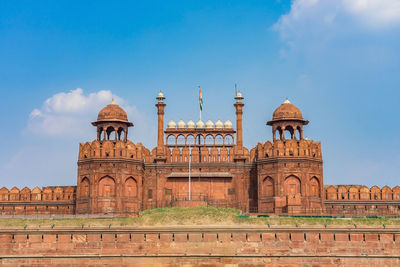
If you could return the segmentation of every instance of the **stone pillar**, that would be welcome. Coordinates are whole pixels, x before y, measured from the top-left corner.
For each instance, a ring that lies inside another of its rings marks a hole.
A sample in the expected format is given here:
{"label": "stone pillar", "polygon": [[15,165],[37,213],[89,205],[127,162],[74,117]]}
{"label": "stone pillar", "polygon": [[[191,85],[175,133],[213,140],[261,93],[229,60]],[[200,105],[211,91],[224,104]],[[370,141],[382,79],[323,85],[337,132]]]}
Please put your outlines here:
{"label": "stone pillar", "polygon": [[235,98],[236,102],[235,102],[234,106],[236,110],[236,154],[239,155],[243,155],[243,133],[242,122],[242,118],[244,103],[242,102],[243,98],[241,93],[239,92],[238,92]]}
{"label": "stone pillar", "polygon": [[161,160],[161,161],[165,159],[166,160],[165,154],[164,151],[164,110],[166,105],[164,102],[165,98],[161,91],[156,98],[158,102],[156,103],[158,118],[158,132],[157,147],[157,151],[156,155],[157,157],[156,161]]}

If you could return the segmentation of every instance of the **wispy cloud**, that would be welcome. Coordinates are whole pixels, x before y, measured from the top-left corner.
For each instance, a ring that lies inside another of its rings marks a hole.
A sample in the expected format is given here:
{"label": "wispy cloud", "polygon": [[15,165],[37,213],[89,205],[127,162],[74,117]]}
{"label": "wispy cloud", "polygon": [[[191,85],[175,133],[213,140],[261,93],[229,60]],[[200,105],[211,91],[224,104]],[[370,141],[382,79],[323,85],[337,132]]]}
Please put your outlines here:
{"label": "wispy cloud", "polygon": [[96,113],[103,107],[110,102],[113,97],[118,99],[118,103],[124,103],[124,100],[114,95],[109,91],[103,90],[85,95],[81,87],[67,92],[61,92],[56,94],[45,100],[41,107],[33,110],[30,114],[28,124],[28,130],[33,133],[42,135],[61,136],[72,135],[74,136],[85,135],[90,127],[90,121],[95,119]]}
{"label": "wispy cloud", "polygon": [[[281,38],[286,42],[289,50],[302,45],[301,42],[307,42],[311,44],[316,41],[322,43],[343,36],[362,33],[375,34],[400,28],[400,0],[339,0],[335,1],[317,0],[293,0],[289,13],[282,15],[272,28],[280,33]],[[285,56],[288,52],[283,50],[281,54]]]}
{"label": "wispy cloud", "polygon": [[44,101],[41,107],[33,110],[30,114],[27,126],[29,132],[39,135],[44,135],[56,137],[75,137],[88,138],[94,135],[94,130],[90,123],[96,119],[98,112],[114,98],[117,103],[126,110],[129,119],[135,123],[135,141],[138,142],[150,143],[149,136],[151,136],[152,128],[146,115],[140,112],[136,106],[129,105],[126,100],[114,94],[108,90],[102,90],[97,92],[85,94],[82,88],[78,88],[67,92],[62,92],[55,94]]}

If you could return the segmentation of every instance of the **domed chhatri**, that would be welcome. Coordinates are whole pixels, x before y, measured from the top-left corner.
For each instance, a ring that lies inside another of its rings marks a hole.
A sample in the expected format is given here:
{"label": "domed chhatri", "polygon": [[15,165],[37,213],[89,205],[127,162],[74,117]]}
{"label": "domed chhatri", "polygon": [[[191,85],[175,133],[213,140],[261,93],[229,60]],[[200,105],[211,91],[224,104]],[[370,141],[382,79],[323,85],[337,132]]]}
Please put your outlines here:
{"label": "domed chhatri", "polygon": [[213,129],[214,127],[214,123],[210,120],[208,120],[205,125],[206,125],[206,129]]}
{"label": "domed chhatri", "polygon": [[215,124],[215,128],[218,129],[222,129],[223,128],[223,124],[221,120],[217,120],[217,122]]}
{"label": "domed chhatri", "polygon": [[[303,139],[303,126],[309,124],[309,121],[303,119],[301,111],[287,99],[274,111],[272,120],[267,122],[267,126],[268,125],[272,126],[273,136],[273,140],[275,141],[279,134],[279,139],[283,140],[290,139]],[[285,131],[289,132],[285,135]]]}
{"label": "domed chhatri", "polygon": [[178,124],[177,125],[178,128],[181,129],[186,128],[186,125],[184,121],[183,120],[179,120]]}
{"label": "domed chhatri", "polygon": [[[103,108],[98,114],[97,121],[93,122],[92,121],[92,125],[97,127],[97,140],[101,141],[114,139],[116,141],[118,140],[123,141],[127,141],[128,128],[134,125],[133,123],[128,121],[127,113],[120,106],[115,103],[114,98],[109,105]],[[111,137],[114,132],[114,138]]]}
{"label": "domed chhatri", "polygon": [[115,103],[114,98],[111,103],[102,109],[98,114],[97,120],[98,122],[103,121],[117,121],[128,122],[127,114],[124,109],[123,109],[118,105]]}
{"label": "domed chhatri", "polygon": [[302,114],[300,110],[287,99],[274,111],[273,116],[273,121],[280,120],[293,120],[291,119],[298,120],[303,120]]}
{"label": "domed chhatri", "polygon": [[205,126],[204,122],[200,120],[196,123],[196,128],[201,129],[203,129]]}
{"label": "domed chhatri", "polygon": [[233,127],[233,125],[231,121],[229,120],[227,120],[224,124],[224,128],[227,129],[232,129]]}
{"label": "domed chhatri", "polygon": [[190,129],[194,129],[195,127],[195,122],[194,124],[193,120],[189,120],[187,124],[187,128]]}
{"label": "domed chhatri", "polygon": [[177,125],[176,124],[173,120],[170,120],[168,123],[167,127],[170,128],[176,128]]}

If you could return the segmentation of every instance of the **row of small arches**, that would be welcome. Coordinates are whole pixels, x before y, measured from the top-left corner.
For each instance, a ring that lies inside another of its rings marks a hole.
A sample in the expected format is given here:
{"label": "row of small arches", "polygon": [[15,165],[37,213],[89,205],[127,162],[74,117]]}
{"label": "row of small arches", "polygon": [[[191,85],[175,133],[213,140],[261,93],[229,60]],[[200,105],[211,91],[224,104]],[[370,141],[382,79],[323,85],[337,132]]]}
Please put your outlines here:
{"label": "row of small arches", "polygon": [[[234,153],[232,148],[223,147],[219,148],[215,147],[210,148],[202,147],[199,151],[199,148],[192,148],[190,152],[188,147],[180,148],[176,147],[171,150],[173,151],[167,150],[168,155],[167,162],[188,163],[191,156],[191,162],[196,163],[200,162],[207,163],[233,162],[233,157]],[[248,156],[248,152],[249,151],[245,150],[245,155]]]}
{"label": "row of small arches", "polygon": [[38,187],[33,188],[32,190],[25,186],[21,191],[17,187],[13,187],[10,191],[6,187],[0,188],[0,200],[3,201],[73,201],[75,192],[75,187],[68,187],[60,186],[58,187],[44,187],[42,190]]}
{"label": "row of small arches", "polygon": [[[302,191],[301,179],[294,175],[290,175],[285,178],[283,185],[284,193],[285,197],[286,196],[305,195]],[[269,176],[264,178],[262,184],[261,193],[262,191],[262,197],[271,197],[276,196],[274,179]],[[308,184],[309,189],[307,195],[309,196],[320,197],[320,183],[317,177],[314,176],[309,179]]]}
{"label": "row of small arches", "polygon": [[118,128],[110,126],[105,129],[102,127],[99,128],[98,136],[98,140],[102,141],[109,140],[124,140],[126,139],[126,135],[125,130],[121,127]]}
{"label": "row of small arches", "polygon": [[289,125],[284,127],[278,126],[276,129],[274,133],[274,139],[287,140],[287,139],[300,140],[302,139],[302,130],[300,126],[294,127],[293,127]]}
{"label": "row of small arches", "polygon": [[[100,197],[113,197],[117,195],[116,188],[116,183],[114,178],[110,176],[104,176],[96,183],[98,195]],[[132,177],[129,177],[125,179],[123,186],[123,190],[122,195],[126,197],[138,197],[138,185],[136,179]],[[90,197],[91,193],[91,187],[92,185],[87,177],[83,177],[79,186],[79,192],[81,198],[86,198]]]}
{"label": "row of small arches", "polygon": [[167,145],[193,145],[197,144],[202,145],[207,145],[211,146],[216,145],[233,145],[234,143],[234,139],[232,135],[224,135],[226,136],[218,135],[214,136],[209,134],[210,135],[197,135],[195,136],[190,134],[185,137],[183,134],[176,136],[175,135],[171,135],[167,136]]}
{"label": "row of small arches", "polygon": [[386,200],[400,200],[400,187],[398,186],[391,188],[385,185],[381,190],[378,186],[374,186],[369,188],[365,186],[328,186],[326,189],[326,200]]}

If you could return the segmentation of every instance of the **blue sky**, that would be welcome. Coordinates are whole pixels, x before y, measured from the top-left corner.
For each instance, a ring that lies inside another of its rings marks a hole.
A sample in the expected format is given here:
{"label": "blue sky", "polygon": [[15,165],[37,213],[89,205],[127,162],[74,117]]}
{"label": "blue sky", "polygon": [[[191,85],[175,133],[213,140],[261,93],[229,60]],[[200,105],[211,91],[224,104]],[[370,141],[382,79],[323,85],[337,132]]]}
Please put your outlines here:
{"label": "blue sky", "polygon": [[95,139],[95,130],[90,124],[96,117],[98,111],[114,97],[128,112],[128,116],[136,125],[129,135],[132,142],[141,142],[151,149],[156,145],[156,122],[155,97],[161,89],[167,98],[166,120],[198,120],[197,85],[201,85],[204,99],[203,119],[234,121],[233,95],[235,82],[245,97],[244,124],[244,141],[248,149],[271,138],[271,129],[264,123],[271,118],[273,112],[287,97],[302,110],[303,116],[311,122],[305,129],[305,136],[322,142],[325,184],[340,184],[393,185],[400,184],[399,100],[400,70],[400,2],[396,0],[343,0],[333,1],[311,0],[265,1],[111,1],[0,1],[0,59],[1,123],[0,184],[8,187],[17,186],[76,185],[76,165],[79,142]]}

